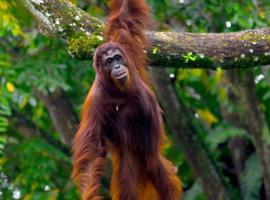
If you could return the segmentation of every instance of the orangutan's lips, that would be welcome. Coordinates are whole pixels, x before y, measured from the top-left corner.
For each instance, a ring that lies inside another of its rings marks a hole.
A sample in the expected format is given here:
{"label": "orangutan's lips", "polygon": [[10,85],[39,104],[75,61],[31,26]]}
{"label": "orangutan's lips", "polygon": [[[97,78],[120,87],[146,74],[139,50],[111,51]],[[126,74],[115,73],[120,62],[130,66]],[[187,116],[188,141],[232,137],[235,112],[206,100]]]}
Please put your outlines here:
{"label": "orangutan's lips", "polygon": [[123,72],[122,72],[116,75],[116,79],[121,79],[127,76],[127,72],[125,71]]}

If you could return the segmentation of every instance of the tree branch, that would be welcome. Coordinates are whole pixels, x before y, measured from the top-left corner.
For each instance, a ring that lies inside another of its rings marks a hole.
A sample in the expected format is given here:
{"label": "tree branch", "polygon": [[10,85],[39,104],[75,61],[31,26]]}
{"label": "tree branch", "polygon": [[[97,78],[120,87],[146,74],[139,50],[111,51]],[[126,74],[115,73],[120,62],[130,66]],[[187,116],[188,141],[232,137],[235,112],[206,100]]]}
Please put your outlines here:
{"label": "tree branch", "polygon": [[[147,32],[151,42],[152,47],[148,49],[151,65],[167,67],[188,68],[198,68],[213,69],[220,67],[225,69],[234,68],[244,68],[270,64],[270,28],[258,29],[232,33],[196,33],[156,32]],[[23,4],[34,16],[42,27],[61,38],[68,41],[70,54],[80,59],[90,59],[96,46],[103,42],[102,31],[105,25],[102,21],[91,16],[71,3],[67,0],[21,0]]]}

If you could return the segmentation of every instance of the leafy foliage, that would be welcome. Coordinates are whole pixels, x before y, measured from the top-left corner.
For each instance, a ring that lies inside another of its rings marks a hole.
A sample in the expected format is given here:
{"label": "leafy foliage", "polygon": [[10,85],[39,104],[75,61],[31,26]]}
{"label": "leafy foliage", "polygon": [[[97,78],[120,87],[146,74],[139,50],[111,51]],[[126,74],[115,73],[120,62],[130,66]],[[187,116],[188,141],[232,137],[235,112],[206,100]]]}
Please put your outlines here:
{"label": "leafy foliage", "polygon": [[[72,199],[77,198],[76,192],[72,186],[70,178],[70,159],[57,149],[49,145],[45,142],[39,139],[34,138],[26,142],[22,142],[21,144],[10,144],[6,149],[6,151],[9,155],[9,159],[14,161],[10,162],[5,161],[3,164],[3,170],[5,171],[5,175],[14,181],[11,188],[12,192],[16,190],[20,191],[20,196],[24,199]],[[8,192],[3,195],[6,198],[8,198]]]}
{"label": "leafy foliage", "polygon": [[187,192],[186,193],[183,199],[184,200],[204,200],[206,199],[204,195],[203,194],[202,188],[201,187],[199,183],[197,182],[195,182],[192,186],[190,190]]}
{"label": "leafy foliage", "polygon": [[260,188],[262,184],[262,170],[259,161],[258,157],[256,154],[252,154],[248,159],[246,162],[244,171],[243,172],[241,183],[243,183],[241,185],[243,193],[243,199],[246,200],[256,200],[260,198],[259,195]]}
{"label": "leafy foliage", "polygon": [[[82,62],[72,58],[68,55],[67,48],[64,43],[56,38],[39,34],[33,19],[20,4],[15,1],[1,0],[0,5],[0,32],[0,199],[53,199],[79,199],[76,189],[70,180],[71,162],[70,156],[64,153],[58,144],[61,143],[62,133],[56,130],[53,118],[38,93],[54,96],[55,92],[60,89],[65,92],[67,100],[74,106],[76,114],[79,114],[82,102],[94,77],[94,73],[89,62]],[[169,70],[175,76],[174,83],[176,93],[183,104],[194,117],[193,121],[199,133],[201,141],[219,168],[221,175],[232,188],[234,193],[241,194],[241,198],[246,200],[261,199],[263,171],[259,157],[255,150],[252,137],[243,118],[247,115],[247,102],[238,100],[244,93],[233,99],[232,92],[239,94],[238,86],[246,75],[240,71],[234,86],[229,79],[227,72],[221,70],[209,71],[199,69],[189,70]],[[201,1],[187,0],[182,1],[170,0],[147,0],[151,6],[157,29],[166,30],[201,32],[228,32],[260,27],[266,27],[270,25],[270,4],[268,0],[252,1],[229,0],[225,2],[220,0],[205,0]],[[201,200],[206,199],[199,181],[184,156],[181,147],[176,146],[173,136],[169,135],[169,141],[164,148],[165,155],[176,165],[185,190],[184,200]],[[259,104],[252,107],[259,107],[263,113],[265,120],[263,128],[263,141],[269,144],[270,110],[270,72],[268,68],[254,70],[255,76],[256,90]],[[246,164],[241,174],[237,174],[232,159],[234,152],[228,148],[228,143],[236,138],[244,138],[248,146],[243,146],[246,158],[241,161]],[[94,16],[101,18],[107,15],[108,9],[105,0],[98,1],[72,0],[72,2]],[[187,63],[198,58],[191,53],[183,56]],[[238,115],[238,120],[228,120],[224,113],[230,116]],[[108,180],[102,182],[108,188]],[[157,53],[158,49],[153,49],[153,53]],[[103,193],[108,193],[104,186]]]}
{"label": "leafy foliage", "polygon": [[219,125],[209,132],[209,134],[206,139],[206,142],[209,144],[209,148],[213,149],[217,149],[218,146],[225,143],[230,139],[238,137],[248,137],[248,134],[244,129],[233,127],[227,124],[221,124]]}

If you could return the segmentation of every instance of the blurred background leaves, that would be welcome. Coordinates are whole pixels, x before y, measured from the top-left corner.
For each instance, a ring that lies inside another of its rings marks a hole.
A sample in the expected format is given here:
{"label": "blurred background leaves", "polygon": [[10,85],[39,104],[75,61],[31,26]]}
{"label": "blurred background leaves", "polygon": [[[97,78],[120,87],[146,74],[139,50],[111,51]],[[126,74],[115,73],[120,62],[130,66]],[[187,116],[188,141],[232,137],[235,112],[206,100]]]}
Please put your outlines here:
{"label": "blurred background leaves", "polygon": [[[70,200],[79,199],[78,192],[70,180],[71,164],[69,146],[74,130],[77,125],[77,120],[83,100],[94,78],[94,73],[91,67],[91,61],[79,61],[70,57],[63,42],[52,36],[41,36],[33,19],[25,9],[16,1],[1,0],[0,5],[0,199],[47,200]],[[254,146],[254,137],[250,133],[252,129],[245,120],[249,113],[254,111],[254,107],[258,107],[262,113],[264,122],[262,128],[264,142],[270,144],[269,126],[270,122],[270,74],[269,67],[254,69],[252,79],[254,81],[258,102],[251,106],[248,102],[247,92],[244,88],[247,72],[235,71],[231,74],[220,69],[213,71],[197,69],[190,70],[176,69],[170,69],[175,78],[173,84],[177,94],[185,106],[194,112],[194,119],[202,122],[196,126],[199,131],[201,142],[205,144],[214,160],[216,161],[226,183],[232,188],[233,198],[247,200],[264,199],[263,178],[263,169],[259,160],[260,157]],[[226,2],[219,0],[147,0],[151,6],[156,30],[164,30],[202,32],[229,32],[261,27],[266,27],[270,25],[270,5],[269,0],[227,0]],[[179,146],[175,145],[173,136],[169,133],[169,141],[164,148],[164,153],[177,167],[182,180],[185,192],[184,200],[202,200],[206,198],[200,182],[192,172]],[[74,0],[72,2],[90,14],[99,18],[104,19],[108,12],[106,0]],[[240,159],[235,164],[233,154],[235,140],[240,150]],[[55,117],[55,109],[59,113],[67,114],[60,124]],[[108,193],[108,180],[102,180],[104,187],[102,191],[106,197]],[[72,127],[68,131],[62,128],[68,124]],[[193,59],[192,55],[187,55],[186,59]]]}

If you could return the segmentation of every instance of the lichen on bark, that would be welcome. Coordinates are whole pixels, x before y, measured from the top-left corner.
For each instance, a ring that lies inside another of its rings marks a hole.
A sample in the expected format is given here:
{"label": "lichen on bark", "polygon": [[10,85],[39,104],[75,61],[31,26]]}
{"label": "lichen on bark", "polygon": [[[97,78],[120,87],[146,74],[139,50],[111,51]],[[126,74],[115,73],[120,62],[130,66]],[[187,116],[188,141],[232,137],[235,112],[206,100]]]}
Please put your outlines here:
{"label": "lichen on bark", "polygon": [[92,56],[95,50],[104,40],[103,36],[99,33],[95,33],[90,36],[85,35],[83,32],[78,33],[80,34],[74,34],[72,38],[69,41],[69,46],[68,50],[70,55],[79,59],[90,59]]}
{"label": "lichen on bark", "polygon": [[[266,65],[270,64],[270,28],[265,28],[232,33],[195,33],[157,32],[146,32],[151,42],[151,47],[148,51],[151,66],[156,66],[182,68],[196,68],[215,69],[219,67],[224,69],[235,68],[247,68],[262,65]],[[80,59],[87,59],[91,58],[94,48],[103,41],[98,40],[98,34],[101,38],[104,27],[104,22],[91,16],[87,13],[77,7],[68,0],[21,0],[25,6],[38,20],[42,24],[51,32],[55,34],[59,37],[68,41],[70,54]],[[199,59],[194,60],[190,59],[188,60],[184,57],[190,52]],[[79,32],[81,37],[76,37]],[[158,49],[154,51],[151,49]]]}

